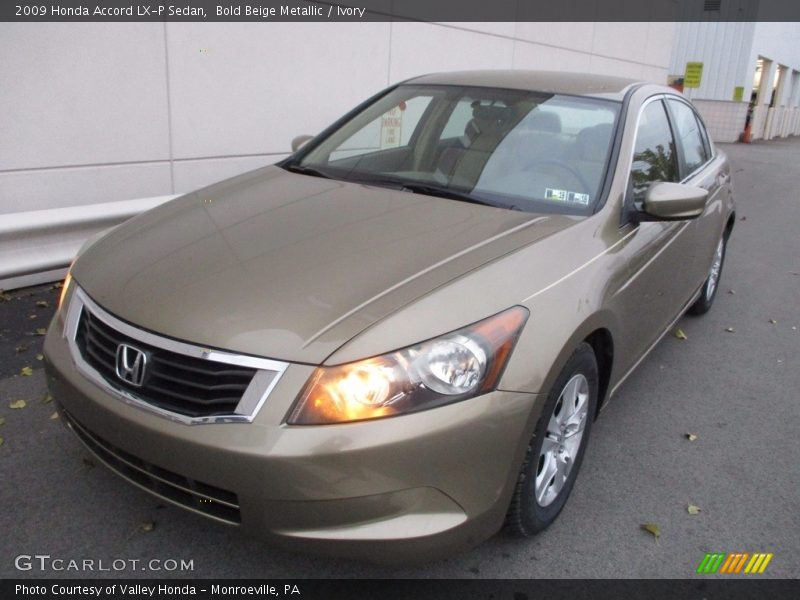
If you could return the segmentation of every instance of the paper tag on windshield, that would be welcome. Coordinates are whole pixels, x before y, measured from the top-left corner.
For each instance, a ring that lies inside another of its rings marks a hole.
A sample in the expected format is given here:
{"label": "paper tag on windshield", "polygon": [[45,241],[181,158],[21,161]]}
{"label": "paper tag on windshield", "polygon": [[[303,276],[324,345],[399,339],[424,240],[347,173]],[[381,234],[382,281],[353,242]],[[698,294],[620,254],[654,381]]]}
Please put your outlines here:
{"label": "paper tag on windshield", "polygon": [[589,194],[573,192],[572,191],[548,188],[545,189],[545,199],[554,201],[578,204],[585,206],[589,205],[590,198]]}

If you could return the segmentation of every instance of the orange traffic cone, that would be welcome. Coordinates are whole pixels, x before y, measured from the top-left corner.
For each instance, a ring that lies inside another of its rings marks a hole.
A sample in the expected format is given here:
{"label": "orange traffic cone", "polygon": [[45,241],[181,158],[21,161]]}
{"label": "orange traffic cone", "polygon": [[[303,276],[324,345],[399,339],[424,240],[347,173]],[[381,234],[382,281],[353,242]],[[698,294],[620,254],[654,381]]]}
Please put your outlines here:
{"label": "orange traffic cone", "polygon": [[751,125],[752,124],[748,123],[740,137],[740,141],[743,143],[750,143],[751,141],[751,136],[752,134],[751,129]]}

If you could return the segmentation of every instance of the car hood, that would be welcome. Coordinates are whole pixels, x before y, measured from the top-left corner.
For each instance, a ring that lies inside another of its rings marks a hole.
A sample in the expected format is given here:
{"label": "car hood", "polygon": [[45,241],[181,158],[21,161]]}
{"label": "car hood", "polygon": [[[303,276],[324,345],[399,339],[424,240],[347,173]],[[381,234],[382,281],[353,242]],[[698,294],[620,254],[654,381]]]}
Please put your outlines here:
{"label": "car hood", "polygon": [[318,364],[349,339],[386,316],[440,286],[507,253],[576,223],[576,217],[536,215],[376,187],[290,173],[277,167],[262,168],[181,197],[149,211],[116,228],[85,251],[73,267],[74,279],[95,301],[120,318],[148,330],[201,345],[289,361]]}

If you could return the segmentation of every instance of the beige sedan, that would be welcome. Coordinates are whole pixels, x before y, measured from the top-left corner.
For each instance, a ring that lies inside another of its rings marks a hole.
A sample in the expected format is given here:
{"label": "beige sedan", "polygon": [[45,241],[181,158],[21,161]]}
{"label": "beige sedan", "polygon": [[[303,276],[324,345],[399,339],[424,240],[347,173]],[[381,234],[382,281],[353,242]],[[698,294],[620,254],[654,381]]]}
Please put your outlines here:
{"label": "beige sedan", "polygon": [[574,486],[595,417],[620,385],[682,314],[708,312],[716,295],[727,243],[735,218],[728,160],[714,145],[694,107],[670,88],[616,78],[560,73],[490,71],[427,75],[382,90],[314,138],[296,138],[291,158],[179,197],[87,243],[75,261],[45,347],[50,386],[69,426],[93,455],[134,485],[189,510],[284,546],[385,561],[432,558],[477,544],[505,526],[522,535],[533,535],[554,522]]}

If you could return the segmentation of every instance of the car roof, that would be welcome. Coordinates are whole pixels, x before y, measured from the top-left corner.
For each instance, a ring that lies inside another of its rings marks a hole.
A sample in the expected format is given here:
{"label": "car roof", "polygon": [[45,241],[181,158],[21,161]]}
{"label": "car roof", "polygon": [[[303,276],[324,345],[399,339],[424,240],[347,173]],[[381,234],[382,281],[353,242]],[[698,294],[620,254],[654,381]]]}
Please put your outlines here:
{"label": "car roof", "polygon": [[511,70],[473,70],[427,74],[404,81],[403,83],[489,87],[599,97],[617,100],[622,100],[625,94],[631,86],[643,82],[633,79],[602,75],[553,71]]}

